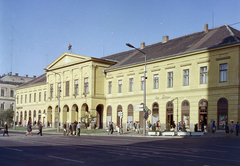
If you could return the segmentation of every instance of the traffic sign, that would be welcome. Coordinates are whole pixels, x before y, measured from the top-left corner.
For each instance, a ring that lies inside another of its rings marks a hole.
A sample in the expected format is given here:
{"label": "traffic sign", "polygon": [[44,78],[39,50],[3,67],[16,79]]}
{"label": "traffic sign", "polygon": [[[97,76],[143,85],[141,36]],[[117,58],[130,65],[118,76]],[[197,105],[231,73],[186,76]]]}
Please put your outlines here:
{"label": "traffic sign", "polygon": [[133,110],[138,111],[143,111],[143,108],[140,108],[136,109],[136,108]]}
{"label": "traffic sign", "polygon": [[149,115],[151,114],[151,110],[149,108],[147,112]]}
{"label": "traffic sign", "polygon": [[146,118],[144,119],[148,119],[148,115],[149,117],[148,113],[145,113],[144,117]]}

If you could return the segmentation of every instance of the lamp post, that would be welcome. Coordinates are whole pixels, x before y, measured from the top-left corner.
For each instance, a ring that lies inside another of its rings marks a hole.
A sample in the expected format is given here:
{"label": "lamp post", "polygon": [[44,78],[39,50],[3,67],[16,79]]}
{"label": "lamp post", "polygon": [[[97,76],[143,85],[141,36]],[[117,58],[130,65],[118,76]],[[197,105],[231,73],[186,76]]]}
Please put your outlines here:
{"label": "lamp post", "polygon": [[[143,113],[146,113],[145,106],[146,108],[146,53],[139,49],[128,43],[126,43],[127,46],[133,48],[138,51],[142,53],[143,55],[144,53],[145,60],[144,75],[144,102],[143,109]],[[146,133],[146,121],[144,117],[143,118],[143,134],[145,137]]]}
{"label": "lamp post", "polygon": [[177,132],[179,130],[178,121],[178,97],[175,98],[171,100],[173,102],[176,98],[177,100]]}
{"label": "lamp post", "polygon": [[[60,93],[61,91],[59,86],[58,88],[58,121],[57,128],[57,132],[59,132],[59,119],[60,105]],[[61,83],[61,75],[60,74],[47,69],[45,69],[45,71],[50,72],[52,72],[58,75],[59,75],[59,83]]]}
{"label": "lamp post", "polygon": [[16,124],[15,126],[16,121],[15,123],[16,117],[15,119],[16,113],[16,91],[14,94],[15,101],[14,104],[14,125],[13,129],[15,130],[16,128]]}

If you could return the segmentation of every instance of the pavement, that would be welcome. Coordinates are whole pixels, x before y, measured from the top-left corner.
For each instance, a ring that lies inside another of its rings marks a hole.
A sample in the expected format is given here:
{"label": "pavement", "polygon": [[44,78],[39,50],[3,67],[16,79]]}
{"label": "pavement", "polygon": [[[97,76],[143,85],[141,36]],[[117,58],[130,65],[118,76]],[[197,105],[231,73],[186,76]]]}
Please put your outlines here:
{"label": "pavement", "polygon": [[[151,136],[147,135],[148,133],[147,134],[146,132],[146,136],[143,136],[143,134],[136,133],[136,132],[129,131],[119,134],[121,133],[116,132],[116,131],[111,134],[107,132],[99,133],[81,133],[81,135],[100,136],[112,136],[127,137],[146,137],[163,138],[218,138],[231,137],[240,138],[240,136],[236,136],[234,132],[234,136],[230,135],[226,136],[225,133],[225,131],[219,130],[214,133],[208,132],[204,133],[204,135],[200,136],[199,135],[193,136],[180,136],[176,135],[172,136],[161,136],[163,135],[157,136]],[[60,133],[54,132],[47,132],[50,134],[59,134],[59,135],[63,134],[63,131],[58,132]],[[55,128],[45,128],[44,127],[43,132],[47,130],[52,130]],[[32,132],[35,133],[39,132],[39,130],[35,128]],[[24,132],[26,131],[9,130],[9,131]],[[98,130],[102,130],[106,131],[107,130],[101,129],[96,129]]]}

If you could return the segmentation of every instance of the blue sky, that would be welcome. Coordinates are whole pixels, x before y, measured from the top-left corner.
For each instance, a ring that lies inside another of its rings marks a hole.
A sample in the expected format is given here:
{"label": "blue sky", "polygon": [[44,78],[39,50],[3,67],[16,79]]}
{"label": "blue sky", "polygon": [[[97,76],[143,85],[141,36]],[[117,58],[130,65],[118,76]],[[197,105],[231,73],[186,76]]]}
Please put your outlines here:
{"label": "blue sky", "polygon": [[56,59],[63,53],[68,52],[68,45],[72,43],[72,53],[94,57],[101,57],[129,50],[125,43],[130,43],[136,47],[140,47],[140,43],[144,42],[148,45],[162,41],[162,36],[168,35],[170,39],[204,30],[204,24],[209,24],[209,28],[216,27],[226,24],[230,25],[235,23],[239,23],[231,26],[234,28],[240,30],[240,0],[138,0],[46,0],[36,1],[30,0],[0,0],[0,75],[12,72],[23,76],[27,74],[31,77],[34,75],[39,76],[44,73],[43,69]]}

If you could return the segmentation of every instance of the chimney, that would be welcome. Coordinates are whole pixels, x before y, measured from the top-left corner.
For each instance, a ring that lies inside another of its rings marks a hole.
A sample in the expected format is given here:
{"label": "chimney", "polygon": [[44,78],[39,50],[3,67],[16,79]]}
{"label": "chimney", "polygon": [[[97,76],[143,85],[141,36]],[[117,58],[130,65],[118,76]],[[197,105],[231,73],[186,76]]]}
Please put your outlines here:
{"label": "chimney", "polygon": [[204,32],[207,33],[208,31],[208,24],[204,24]]}
{"label": "chimney", "polygon": [[163,36],[162,39],[162,43],[166,43],[168,41],[169,37],[170,36]]}
{"label": "chimney", "polygon": [[36,78],[36,76],[33,76],[33,78]]}
{"label": "chimney", "polygon": [[28,78],[28,75],[26,75],[26,78]]}
{"label": "chimney", "polygon": [[8,75],[12,76],[12,72],[9,72]]}
{"label": "chimney", "polygon": [[18,73],[15,73],[15,76],[18,76]]}
{"label": "chimney", "polygon": [[141,49],[145,48],[145,42],[142,42],[141,45]]}

